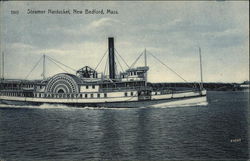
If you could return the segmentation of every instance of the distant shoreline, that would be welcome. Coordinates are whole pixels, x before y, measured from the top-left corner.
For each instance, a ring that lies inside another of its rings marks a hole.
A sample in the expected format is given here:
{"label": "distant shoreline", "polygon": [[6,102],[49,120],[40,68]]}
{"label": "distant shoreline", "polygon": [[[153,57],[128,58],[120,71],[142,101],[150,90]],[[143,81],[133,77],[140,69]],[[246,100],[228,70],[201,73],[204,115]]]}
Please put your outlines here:
{"label": "distant shoreline", "polygon": [[[238,91],[242,90],[249,89],[249,83],[245,82],[247,83],[243,82],[245,83],[203,83],[203,88],[204,88],[209,91]],[[150,85],[154,87],[160,87],[167,88],[165,87],[176,88],[187,88],[191,86],[194,86],[199,87],[200,85],[200,83],[195,82],[188,82],[186,83],[151,83]]]}

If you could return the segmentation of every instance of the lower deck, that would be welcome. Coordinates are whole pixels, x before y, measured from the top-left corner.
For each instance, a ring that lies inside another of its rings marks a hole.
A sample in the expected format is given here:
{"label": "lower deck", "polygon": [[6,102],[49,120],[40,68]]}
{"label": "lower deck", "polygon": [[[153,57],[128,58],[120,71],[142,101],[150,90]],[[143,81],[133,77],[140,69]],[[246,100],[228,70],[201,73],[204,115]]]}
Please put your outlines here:
{"label": "lower deck", "polygon": [[121,95],[121,91],[120,93],[115,92],[117,93],[111,92],[106,94],[106,97],[91,97],[87,98],[83,97],[79,94],[74,97],[65,98],[61,97],[56,97],[58,98],[48,97],[34,97],[13,96],[9,96],[1,95],[0,98],[1,102],[3,103],[7,103],[14,102],[18,104],[42,104],[46,103],[57,104],[64,104],[74,106],[82,106],[80,107],[89,106],[110,107],[116,106],[120,107],[121,105],[125,107],[129,107],[131,106],[135,107],[139,106],[143,106],[143,104],[152,105],[161,103],[168,102],[168,103],[177,101],[190,100],[200,98],[206,98],[206,90],[202,90],[204,91],[184,91],[176,93],[160,93],[155,92],[147,93],[145,93],[149,95],[141,95],[141,93],[137,91],[133,91],[132,95],[130,90],[130,95],[127,94]]}
{"label": "lower deck", "polygon": [[206,95],[202,95],[197,96],[188,97],[176,98],[163,99],[155,100],[150,100],[134,101],[130,101],[110,102],[104,102],[106,103],[100,102],[101,103],[95,102],[90,103],[82,102],[38,102],[22,101],[2,99],[1,98],[0,103],[12,105],[21,105],[25,106],[30,105],[35,105],[52,104],[63,105],[75,107],[99,107],[118,108],[128,108],[147,107],[162,107],[167,106],[186,105],[194,105],[202,103],[207,103]]}

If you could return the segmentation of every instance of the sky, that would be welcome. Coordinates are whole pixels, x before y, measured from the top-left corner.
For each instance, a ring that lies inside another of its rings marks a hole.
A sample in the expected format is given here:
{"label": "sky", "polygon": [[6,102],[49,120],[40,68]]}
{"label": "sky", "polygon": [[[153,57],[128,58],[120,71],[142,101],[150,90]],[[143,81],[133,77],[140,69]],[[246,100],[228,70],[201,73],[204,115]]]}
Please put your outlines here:
{"label": "sky", "polygon": [[[242,82],[249,79],[249,1],[181,1],[177,2],[171,1],[145,2],[139,1],[135,2],[129,1],[125,2],[111,1],[100,2],[96,1],[92,2],[88,1],[62,2],[61,1],[51,2],[46,1],[40,2],[15,2],[1,1],[0,30],[0,36],[1,42],[0,46],[1,52],[5,52],[5,78],[15,78],[24,79],[42,56],[44,54],[65,64],[75,69],[79,69],[86,65],[95,68],[107,49],[107,41],[108,37],[114,37],[115,41],[115,47],[118,52],[126,61],[130,66],[145,49],[163,62],[189,82],[200,82],[199,46],[201,49],[202,58],[203,78],[204,82]],[[147,62],[150,68],[148,74],[148,80],[152,82],[182,82],[182,80],[172,72],[153,58],[150,54],[147,54]],[[53,74],[64,72],[49,60],[46,60],[46,78],[55,75]],[[119,14],[85,14],[85,9],[108,10],[116,10]],[[41,78],[42,70],[42,62],[40,62],[33,72],[29,75],[28,79],[37,79]],[[47,9],[58,10],[70,10],[72,14],[48,14]],[[28,14],[27,9],[34,10],[45,10],[46,14]],[[97,69],[98,72],[103,72],[105,67],[106,57]],[[73,14],[73,9],[82,10],[84,14]],[[123,69],[127,69],[125,63],[118,59]],[[143,66],[144,59],[138,61],[137,66]],[[19,10],[19,14],[11,14],[11,11]],[[123,70],[118,65],[119,71]]]}

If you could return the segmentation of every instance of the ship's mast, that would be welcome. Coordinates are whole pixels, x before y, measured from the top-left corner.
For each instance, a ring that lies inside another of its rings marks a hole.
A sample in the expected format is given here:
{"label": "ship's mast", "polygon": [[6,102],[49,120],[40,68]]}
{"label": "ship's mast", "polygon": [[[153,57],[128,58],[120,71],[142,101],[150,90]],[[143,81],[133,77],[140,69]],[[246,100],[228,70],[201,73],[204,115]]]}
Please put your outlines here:
{"label": "ship's mast", "polygon": [[4,52],[2,52],[2,78],[4,81],[4,71],[5,73],[4,68]]}
{"label": "ship's mast", "polygon": [[46,79],[45,74],[46,70],[45,65],[45,53],[43,56],[43,80],[45,80]]}
{"label": "ship's mast", "polygon": [[200,86],[200,90],[204,89],[203,88],[203,80],[202,67],[202,60],[201,53],[201,49],[199,46],[199,50],[200,64],[200,71],[201,79]]}
{"label": "ship's mast", "polygon": [[1,61],[0,68],[1,66],[0,73],[0,81],[2,78],[2,52],[1,54]]}
{"label": "ship's mast", "polygon": [[[144,54],[144,62],[145,60],[144,64],[145,62],[145,67],[147,67],[147,56],[146,49],[145,47]],[[147,86],[147,71],[145,71],[145,86]]]}

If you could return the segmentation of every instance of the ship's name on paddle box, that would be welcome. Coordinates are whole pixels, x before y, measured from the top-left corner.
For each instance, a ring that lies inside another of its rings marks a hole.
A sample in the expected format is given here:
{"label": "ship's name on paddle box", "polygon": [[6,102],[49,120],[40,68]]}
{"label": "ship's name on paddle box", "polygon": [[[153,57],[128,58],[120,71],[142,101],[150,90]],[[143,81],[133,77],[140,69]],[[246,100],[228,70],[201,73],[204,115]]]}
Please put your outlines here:
{"label": "ship's name on paddle box", "polygon": [[[72,14],[77,15],[85,14],[83,15],[105,15],[103,14],[115,15],[119,14],[118,10],[114,9],[82,9],[84,10],[78,9],[49,9],[45,10],[35,9],[27,9],[27,14],[31,15],[34,14],[44,14],[57,15],[59,14],[68,15]],[[11,11],[11,14],[15,13],[19,13],[18,9],[17,11]]]}

